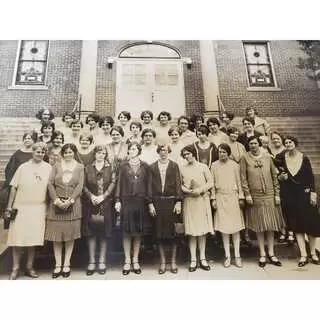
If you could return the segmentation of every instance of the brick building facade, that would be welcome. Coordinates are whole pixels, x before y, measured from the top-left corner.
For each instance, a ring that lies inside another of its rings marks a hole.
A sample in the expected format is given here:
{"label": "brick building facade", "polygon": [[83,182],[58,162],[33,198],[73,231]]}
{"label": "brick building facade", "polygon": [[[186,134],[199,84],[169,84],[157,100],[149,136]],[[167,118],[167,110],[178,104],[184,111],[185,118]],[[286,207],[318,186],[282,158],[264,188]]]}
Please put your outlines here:
{"label": "brick building facade", "polygon": [[[303,55],[296,41],[268,41],[270,60],[275,85],[262,87],[250,86],[243,43],[242,41],[185,41],[145,41],[146,45],[153,43],[162,44],[177,51],[182,62],[183,67],[184,109],[187,115],[197,112],[204,112],[213,113],[218,112],[217,103],[218,94],[226,109],[234,111],[236,115],[242,115],[245,107],[252,105],[256,107],[262,116],[320,115],[320,91],[316,82],[306,77],[305,72],[296,67],[298,58]],[[67,41],[53,40],[49,42],[45,81],[44,86],[20,86],[14,84],[19,56],[20,41],[0,41],[0,117],[24,117],[33,116],[40,107],[49,107],[59,116],[65,111],[72,109],[80,93],[83,98],[83,108],[87,110],[94,110],[103,115],[115,113],[116,93],[118,89],[117,78],[119,55],[122,50],[128,46],[141,43],[137,41],[91,41],[91,46],[86,46],[86,41]]]}

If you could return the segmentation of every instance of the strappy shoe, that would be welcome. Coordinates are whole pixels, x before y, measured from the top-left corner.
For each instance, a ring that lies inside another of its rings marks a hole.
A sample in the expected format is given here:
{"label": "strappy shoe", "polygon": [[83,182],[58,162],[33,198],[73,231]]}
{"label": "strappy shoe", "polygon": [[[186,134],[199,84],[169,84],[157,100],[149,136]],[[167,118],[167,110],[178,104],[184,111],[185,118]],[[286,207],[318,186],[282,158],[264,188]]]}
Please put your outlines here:
{"label": "strappy shoe", "polygon": [[32,268],[27,268],[25,272],[25,275],[28,277],[33,278],[37,278],[39,277],[35,270]]}
{"label": "strappy shoe", "polygon": [[137,274],[141,274],[142,270],[141,272],[141,266],[140,268],[139,262],[133,262],[133,267],[132,265],[133,269],[133,272]]}
{"label": "strappy shoe", "polygon": [[166,271],[166,263],[160,263],[160,268],[159,266],[158,272],[160,275],[165,273]]}
{"label": "strappy shoe", "polygon": [[52,273],[52,278],[55,279],[62,275],[62,267],[60,266],[56,266],[53,272]]}
{"label": "strappy shoe", "polygon": [[[211,269],[209,265],[208,264],[207,260],[205,259],[201,259],[200,262],[200,267],[202,270],[209,271]],[[202,263],[202,261],[205,261],[205,264]]]}
{"label": "strappy shoe", "polygon": [[239,268],[242,268],[243,267],[242,262],[242,261],[241,257],[235,257],[235,266]]}
{"label": "strappy shoe", "polygon": [[193,272],[196,271],[197,267],[197,262],[195,261],[191,261],[190,264],[189,269],[188,267],[189,272]]}
{"label": "strappy shoe", "polygon": [[19,277],[19,273],[20,273],[19,269],[16,269],[12,270],[12,271],[9,277],[9,280],[15,280]]}
{"label": "strappy shoe", "polygon": [[312,263],[316,265],[320,265],[320,261],[317,255],[318,254],[312,254],[311,257],[311,263]]}
{"label": "strappy shoe", "polygon": [[125,262],[123,266],[122,273],[123,275],[127,275],[129,274],[131,270],[130,267],[131,269],[131,264],[130,262],[126,262],[126,264]]}
{"label": "strappy shoe", "polygon": [[106,273],[106,266],[105,262],[99,262],[99,264],[97,272],[102,275]]}
{"label": "strappy shoe", "polygon": [[262,268],[264,268],[266,265],[266,256],[260,256],[259,260],[258,261],[258,266]]}
{"label": "strappy shoe", "polygon": [[230,257],[226,257],[224,263],[223,264],[225,268],[226,268],[230,267],[231,263],[231,258]]}
{"label": "strappy shoe", "polygon": [[66,278],[70,277],[71,271],[69,264],[68,266],[63,266],[62,272],[62,276],[65,278]]}
{"label": "strappy shoe", "polygon": [[276,256],[272,255],[273,256],[268,256],[269,262],[270,264],[281,267],[282,265],[282,264]]}
{"label": "strappy shoe", "polygon": [[298,267],[304,267],[307,263],[308,265],[308,260],[306,256],[302,256],[304,257],[301,257],[298,263]]}
{"label": "strappy shoe", "polygon": [[95,271],[95,263],[93,262],[94,263],[89,263],[86,271],[86,275],[89,276],[93,275]]}

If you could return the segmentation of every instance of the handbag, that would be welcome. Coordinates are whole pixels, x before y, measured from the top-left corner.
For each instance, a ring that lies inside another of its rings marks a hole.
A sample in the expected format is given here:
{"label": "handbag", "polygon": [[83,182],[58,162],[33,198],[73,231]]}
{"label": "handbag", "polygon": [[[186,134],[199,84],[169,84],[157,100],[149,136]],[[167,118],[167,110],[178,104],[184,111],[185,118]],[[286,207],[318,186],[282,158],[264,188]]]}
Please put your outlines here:
{"label": "handbag", "polygon": [[175,233],[178,235],[183,235],[185,233],[185,229],[183,220],[182,213],[178,215],[175,214],[176,218],[174,224]]}
{"label": "handbag", "polygon": [[89,225],[94,228],[100,228],[104,226],[104,221],[103,208],[103,204],[101,204],[96,212],[93,213],[89,219]]}

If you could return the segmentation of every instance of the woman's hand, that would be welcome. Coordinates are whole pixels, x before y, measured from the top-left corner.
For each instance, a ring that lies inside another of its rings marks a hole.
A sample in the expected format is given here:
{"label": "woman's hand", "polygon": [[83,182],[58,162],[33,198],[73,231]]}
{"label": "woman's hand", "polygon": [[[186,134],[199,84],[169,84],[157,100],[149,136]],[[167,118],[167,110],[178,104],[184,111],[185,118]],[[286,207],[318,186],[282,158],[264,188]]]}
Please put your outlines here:
{"label": "woman's hand", "polygon": [[279,196],[275,196],[275,205],[278,206],[280,205],[281,201],[280,197]]}
{"label": "woman's hand", "polygon": [[176,203],[173,210],[175,214],[176,213],[177,215],[181,214],[181,202],[179,201],[180,202],[176,202]]}
{"label": "woman's hand", "polygon": [[247,204],[249,205],[253,205],[253,200],[251,196],[247,196],[246,199],[245,198]]}
{"label": "woman's hand", "polygon": [[317,194],[315,192],[311,192],[310,195],[310,203],[312,206],[316,206],[317,204]]}
{"label": "woman's hand", "polygon": [[118,202],[116,202],[114,207],[116,211],[120,213],[121,209],[121,204],[118,200]]}
{"label": "woman's hand", "polygon": [[239,206],[242,210],[244,208],[245,204],[245,203],[244,199],[239,199]]}
{"label": "woman's hand", "polygon": [[150,203],[148,206],[150,215],[153,217],[157,216],[156,215],[156,211],[154,207],[153,203]]}
{"label": "woman's hand", "polygon": [[97,204],[99,204],[103,202],[105,198],[103,197],[105,196],[101,195],[96,197]]}
{"label": "woman's hand", "polygon": [[200,192],[201,192],[200,188],[196,188],[191,190],[191,195],[195,197],[200,196]]}
{"label": "woman's hand", "polygon": [[288,179],[288,174],[285,172],[281,172],[278,176],[278,180],[280,181],[284,181]]}

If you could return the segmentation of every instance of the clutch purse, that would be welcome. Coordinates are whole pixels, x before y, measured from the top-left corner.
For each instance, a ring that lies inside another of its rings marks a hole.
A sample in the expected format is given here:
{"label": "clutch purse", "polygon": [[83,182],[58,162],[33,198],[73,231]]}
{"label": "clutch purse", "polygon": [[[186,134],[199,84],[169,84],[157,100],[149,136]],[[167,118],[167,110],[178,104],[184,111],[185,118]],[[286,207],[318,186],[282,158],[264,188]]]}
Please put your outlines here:
{"label": "clutch purse", "polygon": [[94,214],[96,215],[91,215],[90,219],[89,220],[89,225],[94,228],[100,228],[104,226],[104,216],[100,214]]}
{"label": "clutch purse", "polygon": [[7,209],[4,214],[4,229],[7,230],[9,229],[10,223],[12,221],[14,221],[18,212],[18,210],[13,208],[11,209]]}

